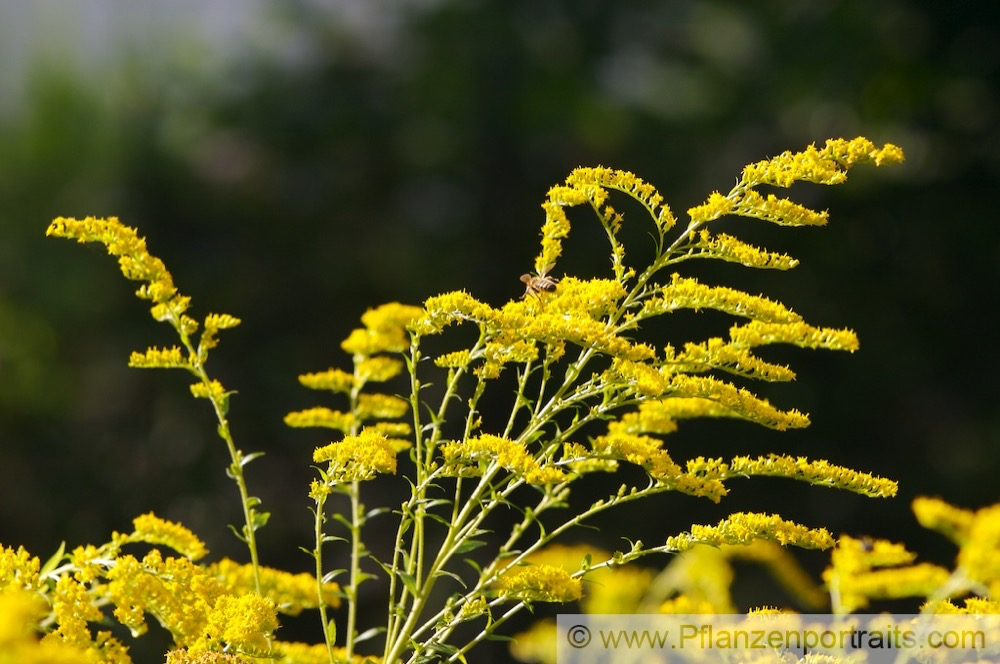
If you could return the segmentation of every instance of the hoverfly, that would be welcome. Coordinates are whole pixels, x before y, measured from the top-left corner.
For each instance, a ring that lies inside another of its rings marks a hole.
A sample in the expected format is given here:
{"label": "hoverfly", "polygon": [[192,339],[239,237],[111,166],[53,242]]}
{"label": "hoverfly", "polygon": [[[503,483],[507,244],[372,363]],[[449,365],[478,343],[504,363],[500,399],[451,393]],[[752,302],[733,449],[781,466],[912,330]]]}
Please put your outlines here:
{"label": "hoverfly", "polygon": [[537,276],[529,273],[524,274],[519,278],[526,286],[523,298],[529,295],[538,295],[543,292],[550,293],[555,291],[559,279],[546,275],[552,267],[551,265],[543,269]]}

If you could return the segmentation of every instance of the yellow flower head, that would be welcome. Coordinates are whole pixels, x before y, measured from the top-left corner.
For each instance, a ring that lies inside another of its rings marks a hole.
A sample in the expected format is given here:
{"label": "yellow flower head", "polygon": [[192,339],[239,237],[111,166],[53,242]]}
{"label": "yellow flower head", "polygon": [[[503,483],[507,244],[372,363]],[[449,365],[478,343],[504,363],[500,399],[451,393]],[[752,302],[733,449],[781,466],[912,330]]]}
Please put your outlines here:
{"label": "yellow flower head", "polygon": [[803,548],[818,549],[831,548],[835,541],[825,528],[814,529],[786,520],[775,514],[751,513],[737,512],[722,520],[715,526],[693,525],[690,532],[668,538],[666,546],[679,552],[687,551],[697,544],[707,544],[715,546],[726,544],[747,545],[758,539],[765,539],[777,542],[783,546],[792,545]]}
{"label": "yellow flower head", "polygon": [[515,600],[549,602],[567,602],[579,599],[582,595],[582,583],[563,568],[549,565],[524,565],[507,570],[496,581],[495,588],[499,596]]}
{"label": "yellow flower head", "polygon": [[299,382],[306,388],[320,390],[330,390],[334,392],[345,393],[350,393],[354,383],[354,377],[352,374],[339,369],[332,368],[325,371],[321,372],[303,374],[298,377]]}
{"label": "yellow flower head", "polygon": [[134,532],[124,537],[116,537],[117,543],[134,542],[143,542],[151,544],[167,546],[193,560],[197,560],[205,556],[208,552],[206,546],[193,532],[181,525],[158,517],[152,512],[133,518]]}
{"label": "yellow flower head", "polygon": [[[259,566],[260,593],[272,602],[279,612],[289,615],[298,615],[304,609],[311,609],[319,606],[316,580],[313,575],[305,573],[295,574],[264,566]],[[243,595],[256,592],[253,566],[249,564],[241,564],[227,558],[207,566],[207,572],[218,580],[231,595]],[[340,588],[337,583],[324,583],[322,601],[327,606],[338,607],[340,603]]]}
{"label": "yellow flower head", "polygon": [[316,448],[312,460],[317,463],[329,462],[331,476],[338,481],[373,480],[377,473],[395,474],[397,465],[395,452],[384,435],[366,428],[359,435],[346,437],[340,441]]}
{"label": "yellow flower head", "polygon": [[0,590],[9,587],[27,589],[35,589],[39,583],[40,560],[36,557],[30,555],[24,548],[19,546],[16,550],[12,548],[0,545]]}
{"label": "yellow flower head", "polygon": [[555,484],[568,480],[569,476],[555,466],[541,464],[527,449],[523,444],[490,434],[484,434],[461,442],[451,442],[442,446],[441,450],[446,463],[454,467],[459,474],[476,474],[476,469],[461,467],[464,465],[495,461],[500,466],[523,478],[530,484]]}

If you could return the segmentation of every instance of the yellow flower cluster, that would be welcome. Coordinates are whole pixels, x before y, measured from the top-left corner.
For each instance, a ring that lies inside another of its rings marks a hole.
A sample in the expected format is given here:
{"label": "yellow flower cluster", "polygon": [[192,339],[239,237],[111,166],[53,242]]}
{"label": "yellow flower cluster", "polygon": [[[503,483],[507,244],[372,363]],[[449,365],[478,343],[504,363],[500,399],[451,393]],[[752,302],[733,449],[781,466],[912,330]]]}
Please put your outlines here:
{"label": "yellow flower cluster", "polygon": [[883,599],[930,595],[948,580],[949,572],[943,568],[928,564],[911,564],[916,556],[901,545],[883,540],[857,539],[844,535],[839,538],[831,556],[831,565],[823,572],[823,578],[835,600],[835,610],[848,613],[867,607],[871,599]]}
{"label": "yellow flower cluster", "polygon": [[582,583],[560,566],[544,565],[524,565],[507,570],[496,580],[495,589],[500,597],[527,602],[535,601],[546,602],[567,602],[579,599],[582,595]]}
{"label": "yellow flower cluster", "polygon": [[334,442],[314,450],[313,461],[317,463],[328,462],[330,478],[339,481],[360,481],[374,479],[377,473],[395,474],[397,465],[396,453],[383,434],[366,428],[359,435],[349,436],[338,442]]}
{"label": "yellow flower cluster", "polygon": [[[37,639],[37,626],[48,612],[48,607],[44,599],[36,593],[14,588],[0,589],[0,664],[92,664],[96,653],[72,646],[58,639]],[[112,662],[127,662],[127,659],[108,659]]]}
{"label": "yellow flower cluster", "polygon": [[28,590],[32,590],[38,587],[39,583],[40,562],[38,558],[30,555],[24,548],[19,546],[16,550],[11,547],[0,546],[0,590],[10,587]]}
{"label": "yellow flower cluster", "polygon": [[227,393],[223,385],[218,380],[212,379],[207,382],[203,382],[195,383],[190,385],[190,391],[195,398],[204,398],[216,401],[225,398]]}
{"label": "yellow flower cluster", "polygon": [[870,141],[860,137],[852,140],[836,139],[827,140],[823,149],[812,145],[799,153],[786,152],[776,157],[749,165],[743,170],[742,182],[751,187],[760,184],[768,184],[781,187],[788,187],[796,181],[805,181],[823,184],[837,184],[845,181],[847,170],[856,164],[868,162],[877,165],[901,163],[904,155],[899,148],[891,144],[878,148]]}
{"label": "yellow flower cluster", "polygon": [[798,260],[784,254],[764,250],[724,233],[713,234],[704,229],[692,235],[689,247],[697,257],[711,258],[740,264],[744,266],[759,269],[766,269],[787,270],[798,266]]}
{"label": "yellow flower cluster", "polygon": [[119,546],[126,543],[141,542],[169,547],[192,560],[197,560],[209,553],[204,543],[191,531],[182,525],[168,520],[163,519],[150,512],[133,519],[134,530],[130,535],[113,534],[113,541]]}
{"label": "yellow flower cluster", "polygon": [[729,333],[732,343],[740,347],[748,348],[778,343],[795,345],[802,348],[855,351],[860,347],[856,335],[852,330],[814,327],[803,322],[782,324],[753,321],[730,328]]}
{"label": "yellow flower cluster", "polygon": [[338,393],[350,393],[354,383],[354,377],[351,373],[338,369],[332,368],[325,371],[312,373],[303,374],[298,377],[300,384],[310,389],[323,390],[329,390]]}
{"label": "yellow flower cluster", "polygon": [[187,308],[187,298],[178,295],[172,277],[161,260],[149,254],[144,238],[139,237],[134,229],[124,225],[115,217],[105,218],[87,217],[81,221],[73,218],[58,217],[47,228],[46,235],[76,240],[80,243],[99,242],[105,246],[109,254],[118,258],[119,266],[124,276],[131,280],[148,282],[136,292],[140,298],[150,300],[158,305],[169,305],[171,310],[178,315]]}
{"label": "yellow flower cluster", "polygon": [[[330,656],[326,644],[310,644],[298,642],[287,642],[279,641],[274,643],[274,651],[282,656],[278,661],[282,664],[331,664]],[[339,647],[332,648],[334,658],[332,664],[380,664],[383,658],[370,655],[362,655],[355,653],[349,659],[345,648]]]}
{"label": "yellow flower cluster", "polygon": [[676,353],[668,346],[665,363],[676,372],[692,373],[705,372],[716,369],[747,378],[752,378],[772,382],[783,382],[795,380],[795,373],[786,366],[766,362],[739,345],[729,343],[718,337],[713,337],[702,343],[686,343],[683,352]]}
{"label": "yellow flower cluster", "polygon": [[642,314],[655,315],[672,312],[681,309],[711,309],[738,316],[770,323],[793,323],[802,321],[801,317],[782,304],[761,296],[754,296],[739,290],[726,287],[716,287],[705,285],[692,278],[685,278],[674,272],[669,284],[662,286],[657,295],[645,301]]}
{"label": "yellow flower cluster", "polygon": [[351,413],[346,413],[324,407],[316,407],[305,410],[293,412],[286,415],[284,421],[287,426],[297,428],[318,427],[335,429],[347,433],[354,426],[355,418]]}
{"label": "yellow flower cluster", "polygon": [[779,198],[771,193],[765,198],[755,190],[749,190],[743,196],[735,207],[735,213],[744,216],[762,219],[782,226],[822,226],[828,222],[829,216],[826,211],[816,211],[796,203],[786,198]]}
{"label": "yellow flower cluster", "polygon": [[500,466],[521,477],[528,483],[537,485],[556,484],[570,479],[566,474],[555,466],[543,465],[520,443],[488,433],[462,441],[446,443],[441,449],[445,462],[462,475],[477,474],[482,471],[469,468],[467,464],[477,464],[494,461]]}
{"label": "yellow flower cluster", "polygon": [[939,499],[926,497],[917,497],[912,504],[912,509],[918,521],[923,527],[934,530],[943,534],[957,544],[962,545],[967,542],[976,516],[972,511],[955,507]]}
{"label": "yellow flower cluster", "polygon": [[834,540],[825,528],[814,529],[786,520],[775,514],[751,513],[737,512],[722,520],[715,526],[693,525],[690,532],[668,538],[666,544],[667,548],[680,552],[688,551],[697,544],[708,544],[716,547],[726,544],[746,545],[758,539],[765,539],[777,542],[783,546],[791,545],[812,549],[825,549],[834,545]]}
{"label": "yellow flower cluster", "polygon": [[349,354],[367,357],[384,352],[401,352],[410,346],[405,329],[424,312],[420,308],[396,303],[389,303],[365,312],[361,320],[365,327],[354,329],[340,346]]}
{"label": "yellow flower cluster", "polygon": [[737,457],[732,460],[727,470],[727,476],[775,476],[801,480],[813,484],[848,490],[868,497],[894,497],[898,490],[898,484],[891,480],[830,463],[824,460],[810,460],[803,456],[795,457],[784,455],[771,454],[755,458],[745,457]]}
{"label": "yellow flower cluster", "polygon": [[976,511],[968,531],[967,540],[960,548],[957,560],[958,565],[970,579],[986,587],[993,598],[1000,598],[1000,503]]}
{"label": "yellow flower cluster", "polygon": [[169,348],[160,349],[156,347],[150,347],[144,353],[136,352],[132,353],[129,360],[129,366],[133,368],[174,368],[191,369],[191,362],[177,345]]}
{"label": "yellow flower cluster", "polygon": [[808,417],[796,410],[782,411],[774,407],[765,399],[758,398],[747,390],[709,376],[692,376],[684,374],[676,374],[671,377],[667,389],[673,396],[706,399],[716,403],[721,407],[731,412],[733,416],[749,420],[770,428],[781,430],[806,427],[809,423]]}
{"label": "yellow flower cluster", "polygon": [[[297,615],[304,609],[318,608],[316,579],[313,575],[305,573],[295,574],[264,566],[259,566],[260,593],[271,601],[279,612],[289,615]],[[207,566],[206,571],[220,582],[230,594],[243,595],[256,592],[253,568],[251,564],[241,564],[227,558]],[[340,586],[333,582],[324,583],[322,601],[324,605],[335,607],[340,605]]]}
{"label": "yellow flower cluster", "polygon": [[397,396],[374,393],[364,393],[359,395],[355,416],[358,420],[365,421],[371,419],[389,419],[401,417],[408,412],[410,403]]}

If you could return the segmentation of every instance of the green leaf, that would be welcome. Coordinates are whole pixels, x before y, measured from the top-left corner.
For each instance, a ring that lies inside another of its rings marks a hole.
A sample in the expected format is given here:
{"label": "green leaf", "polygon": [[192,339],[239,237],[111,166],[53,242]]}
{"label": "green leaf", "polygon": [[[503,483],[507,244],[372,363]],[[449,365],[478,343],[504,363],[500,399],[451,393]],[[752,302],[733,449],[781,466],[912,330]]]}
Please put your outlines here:
{"label": "green leaf", "polygon": [[366,640],[370,639],[378,635],[378,634],[386,631],[385,627],[375,627],[367,630],[357,635],[355,639],[355,643],[359,643]]}
{"label": "green leaf", "polygon": [[245,535],[237,527],[232,524],[228,524],[229,528],[240,541],[247,543],[247,539]]}
{"label": "green leaf", "polygon": [[414,576],[405,572],[399,571],[398,575],[403,582],[405,587],[410,593],[412,596],[417,597],[418,595],[416,584],[416,580]]}
{"label": "green leaf", "polygon": [[476,571],[479,576],[482,576],[482,570],[480,565],[474,560],[470,558],[464,558],[463,560],[468,564]]}
{"label": "green leaf", "polygon": [[252,526],[254,531],[263,528],[269,520],[270,516],[270,512],[258,512],[254,511],[252,514]]}
{"label": "green leaf", "polygon": [[468,587],[464,580],[456,574],[452,572],[445,570],[438,570],[434,575],[435,577],[446,576],[450,577],[454,579],[464,588]]}
{"label": "green leaf", "polygon": [[462,541],[455,550],[455,554],[462,554],[476,549],[486,545],[488,543],[481,540],[477,540],[469,538]]}
{"label": "green leaf", "polygon": [[57,567],[63,558],[65,553],[66,543],[64,540],[57,550],[45,563],[40,570],[40,575],[43,576],[52,571]]}
{"label": "green leaf", "polygon": [[337,632],[336,623],[334,620],[330,620],[327,625],[326,629],[328,642],[331,643],[336,643],[336,638]]}

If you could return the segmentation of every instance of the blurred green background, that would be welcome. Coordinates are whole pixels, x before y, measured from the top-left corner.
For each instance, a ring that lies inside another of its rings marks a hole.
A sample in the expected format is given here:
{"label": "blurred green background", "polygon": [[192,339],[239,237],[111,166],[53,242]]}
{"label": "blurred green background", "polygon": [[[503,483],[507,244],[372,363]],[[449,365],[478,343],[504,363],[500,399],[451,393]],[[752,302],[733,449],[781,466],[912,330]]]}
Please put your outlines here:
{"label": "blurred green background", "polygon": [[[181,374],[126,369],[130,350],[173,343],[169,328],[155,323],[104,252],[42,237],[54,215],[116,215],[141,230],[201,315],[214,310],[238,315],[245,325],[225,333],[209,367],[234,390],[231,418],[240,448],[268,454],[248,470],[251,487],[275,515],[260,537],[264,562],[300,571],[310,562],[297,548],[310,542],[306,495],[311,447],[329,441],[322,432],[287,430],[283,414],[323,402],[296,383],[297,374],[347,364],[339,344],[367,307],[393,300],[416,303],[437,292],[462,288],[495,305],[515,296],[536,252],[544,192],[579,164],[629,168],[659,187],[677,213],[730,186],[744,164],[836,135],[901,144],[909,160],[896,170],[859,169],[842,188],[795,187],[792,198],[832,212],[827,229],[776,229],[744,219],[728,230],[802,259],[794,272],[771,274],[698,266],[698,277],[779,298],[815,324],[854,327],[863,346],[853,355],[779,351],[800,373],[796,384],[759,389],[780,405],[811,412],[813,427],[779,434],[736,423],[690,422],[667,443],[675,457],[776,451],[820,457],[900,480],[899,499],[876,501],[777,480],[742,483],[719,507],[682,496],[664,496],[639,511],[615,513],[594,536],[608,549],[639,533],[648,543],[740,508],[773,511],[839,532],[905,539],[930,559],[950,563],[950,546],[916,528],[908,504],[917,495],[936,495],[970,508],[1000,500],[1000,414],[997,403],[1000,242],[996,199],[1000,177],[1000,23],[995,2],[845,1],[818,2],[469,0],[225,2],[0,3],[0,354],[0,541],[46,557],[65,539],[71,545],[104,540],[146,510],[184,522],[207,540],[215,555],[245,556],[224,524],[241,522],[235,489],[223,473],[227,458],[206,404],[192,401]],[[608,268],[599,231],[586,215],[579,215],[561,272],[597,275]],[[678,317],[672,340],[721,334],[726,321]],[[396,501],[400,482],[373,485]],[[827,555],[811,553],[804,562],[818,571]],[[634,212],[625,224],[647,223]]]}

